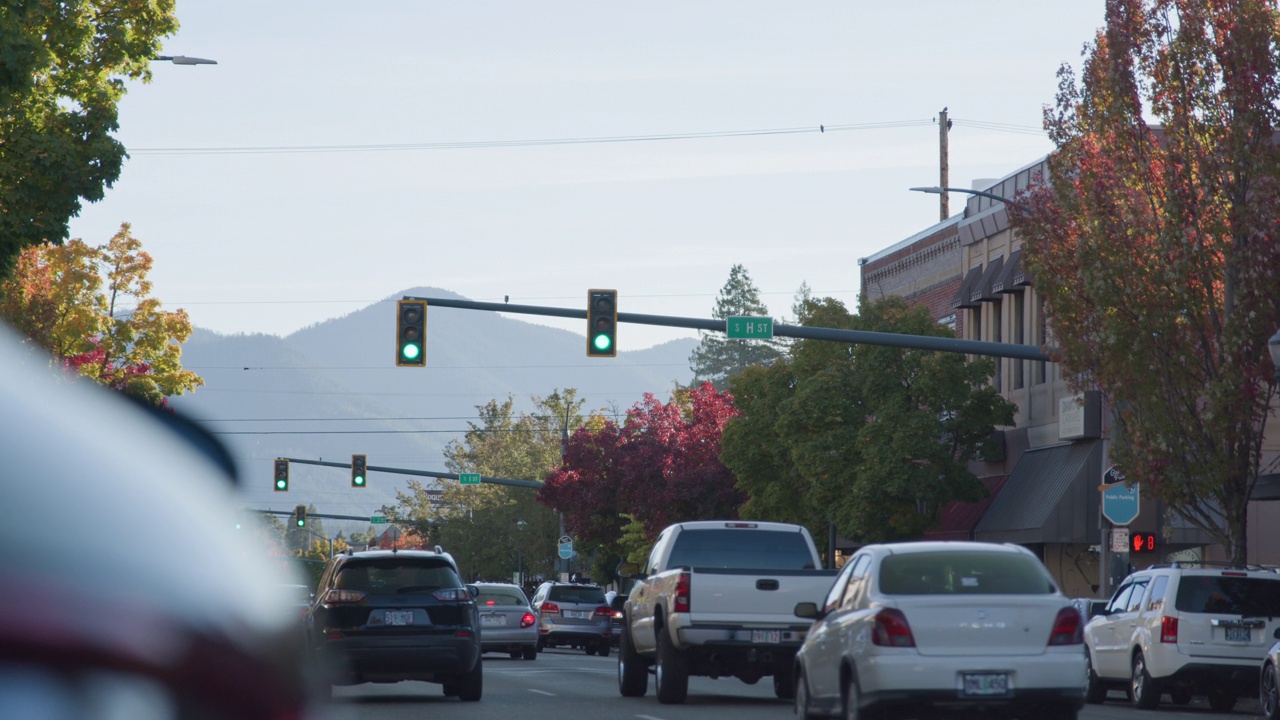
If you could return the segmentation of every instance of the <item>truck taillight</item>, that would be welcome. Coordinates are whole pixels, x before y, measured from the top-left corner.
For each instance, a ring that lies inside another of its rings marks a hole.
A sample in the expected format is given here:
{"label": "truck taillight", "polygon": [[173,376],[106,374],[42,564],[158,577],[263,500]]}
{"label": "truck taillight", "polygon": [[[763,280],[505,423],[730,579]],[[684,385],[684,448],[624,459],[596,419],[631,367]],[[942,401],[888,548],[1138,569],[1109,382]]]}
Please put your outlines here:
{"label": "truck taillight", "polygon": [[674,605],[672,612],[689,612],[691,603],[690,590],[691,578],[689,573],[681,573],[678,578],[676,585],[673,601]]}
{"label": "truck taillight", "polygon": [[1079,612],[1074,607],[1067,607],[1060,610],[1055,620],[1049,638],[1048,645],[1052,646],[1061,645],[1074,645],[1083,643],[1081,617]]}
{"label": "truck taillight", "polygon": [[327,605],[356,603],[362,601],[365,597],[365,593],[359,591],[339,589],[331,589],[325,594],[323,602]]}
{"label": "truck taillight", "polygon": [[555,603],[545,602],[539,606],[539,611],[543,613],[559,613],[560,611],[559,607]]}
{"label": "truck taillight", "polygon": [[1178,618],[1174,617],[1162,616],[1160,643],[1171,643],[1176,644],[1178,640]]}
{"label": "truck taillight", "polygon": [[904,614],[900,610],[889,608],[879,610],[874,619],[874,626],[872,630],[872,641],[874,645],[893,647],[915,647],[914,637]]}

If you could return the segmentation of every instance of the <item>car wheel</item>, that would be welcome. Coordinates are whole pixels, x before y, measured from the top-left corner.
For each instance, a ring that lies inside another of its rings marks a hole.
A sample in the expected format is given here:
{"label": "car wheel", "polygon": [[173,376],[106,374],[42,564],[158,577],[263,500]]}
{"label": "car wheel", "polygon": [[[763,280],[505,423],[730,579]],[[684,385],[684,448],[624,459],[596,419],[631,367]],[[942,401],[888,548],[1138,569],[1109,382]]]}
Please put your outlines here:
{"label": "car wheel", "polygon": [[842,696],[842,713],[841,717],[845,720],[867,720],[869,713],[863,712],[860,706],[860,691],[856,680],[851,674],[845,681]]}
{"label": "car wheel", "polygon": [[1217,712],[1230,712],[1236,705],[1238,698],[1234,692],[1226,691],[1215,691],[1208,694],[1208,703],[1211,709]]}
{"label": "car wheel", "polygon": [[536,646],[528,646],[523,649],[522,656],[524,660],[536,660],[538,652]]}
{"label": "car wheel", "polygon": [[1130,688],[1130,696],[1132,704],[1136,707],[1143,709],[1153,709],[1158,706],[1160,698],[1160,692],[1146,669],[1145,660],[1141,652],[1134,655]]}
{"label": "car wheel", "polygon": [[1260,683],[1260,704],[1263,717],[1267,720],[1277,720],[1280,716],[1280,681],[1277,677],[1277,668],[1268,661],[1262,673]]}
{"label": "car wheel", "polygon": [[596,650],[598,655],[602,657],[608,657],[610,654],[610,647],[608,643],[601,643]]}
{"label": "car wheel", "polygon": [[809,720],[815,716],[810,705],[810,698],[807,686],[807,679],[802,669],[794,672],[795,680],[794,694],[795,712],[797,720]]}
{"label": "car wheel", "polygon": [[780,699],[789,700],[794,698],[796,691],[795,682],[793,671],[789,670],[776,671],[773,677],[773,689],[776,697]]}
{"label": "car wheel", "polygon": [[642,697],[647,693],[648,679],[648,670],[645,662],[634,649],[629,637],[629,632],[624,631],[619,638],[618,669],[618,678],[620,694],[625,697]]}
{"label": "car wheel", "polygon": [[542,640],[538,640],[536,644],[536,652],[540,653],[545,649],[545,644]]}
{"label": "car wheel", "polygon": [[457,695],[461,701],[470,702],[479,701],[482,695],[483,685],[483,672],[481,659],[477,657],[474,667],[459,678],[457,686]]}
{"label": "car wheel", "polygon": [[1100,704],[1104,702],[1107,694],[1107,690],[1092,668],[1091,654],[1086,649],[1085,697],[1087,703],[1094,704]]}
{"label": "car wheel", "polygon": [[1171,699],[1174,705],[1183,706],[1189,705],[1192,701],[1193,693],[1187,689],[1176,689],[1171,692]]}
{"label": "car wheel", "polygon": [[656,693],[660,704],[676,704],[683,703],[687,697],[688,679],[688,660],[684,653],[674,647],[666,628],[658,628],[657,653],[655,676]]}

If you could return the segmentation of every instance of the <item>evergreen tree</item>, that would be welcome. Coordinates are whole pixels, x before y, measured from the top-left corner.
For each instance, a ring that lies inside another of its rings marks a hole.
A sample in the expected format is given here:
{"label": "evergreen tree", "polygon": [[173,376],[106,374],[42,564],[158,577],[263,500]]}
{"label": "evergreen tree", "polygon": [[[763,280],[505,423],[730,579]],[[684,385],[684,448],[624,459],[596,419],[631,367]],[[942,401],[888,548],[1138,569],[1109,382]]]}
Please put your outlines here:
{"label": "evergreen tree", "polygon": [[[751,366],[771,364],[782,356],[781,343],[776,340],[729,339],[719,332],[700,332],[701,342],[690,357],[690,363],[695,375],[692,385],[696,386],[703,382],[710,382],[719,390],[724,390],[730,377]],[[768,310],[760,298],[759,291],[742,264],[734,264],[731,269],[728,279],[716,301],[713,317],[723,319],[733,316],[768,316]]]}

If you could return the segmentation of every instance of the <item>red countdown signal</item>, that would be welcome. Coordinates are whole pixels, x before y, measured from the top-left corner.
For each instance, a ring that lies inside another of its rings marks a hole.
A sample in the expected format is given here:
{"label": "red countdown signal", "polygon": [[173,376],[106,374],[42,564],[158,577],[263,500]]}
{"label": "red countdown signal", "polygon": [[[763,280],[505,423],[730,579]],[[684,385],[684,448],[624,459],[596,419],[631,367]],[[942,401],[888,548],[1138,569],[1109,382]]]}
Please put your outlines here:
{"label": "red countdown signal", "polygon": [[1131,534],[1130,541],[1130,552],[1139,554],[1152,553],[1156,552],[1156,535],[1153,533],[1145,533],[1139,532]]}

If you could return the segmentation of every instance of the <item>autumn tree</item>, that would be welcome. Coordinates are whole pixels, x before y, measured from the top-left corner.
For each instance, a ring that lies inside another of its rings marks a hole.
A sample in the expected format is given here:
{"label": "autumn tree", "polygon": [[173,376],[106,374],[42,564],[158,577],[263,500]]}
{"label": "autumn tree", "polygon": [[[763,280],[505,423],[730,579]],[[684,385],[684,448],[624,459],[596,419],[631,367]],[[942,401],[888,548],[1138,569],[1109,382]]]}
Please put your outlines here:
{"label": "autumn tree", "polygon": [[[941,508],[955,500],[972,501],[985,496],[985,489],[968,468],[969,461],[992,456],[991,437],[995,426],[1012,424],[1014,408],[989,385],[994,366],[990,359],[970,361],[961,354],[803,339],[793,345],[787,358],[768,367],[754,368],[729,382],[740,413],[724,428],[722,460],[738,478],[738,487],[750,497],[743,509],[744,516],[801,523],[818,535],[832,522],[843,536],[862,542],[914,539],[939,520]],[[951,336],[951,331],[935,323],[923,306],[908,307],[901,298],[892,297],[863,306],[860,315],[852,315],[835,299],[807,300],[800,314],[803,325],[939,337]]]}
{"label": "autumn tree", "polygon": [[[701,341],[690,357],[690,363],[694,373],[694,385],[704,382],[711,382],[719,389],[725,389],[729,377],[748,367],[772,363],[781,356],[780,342],[770,339],[727,339],[723,333],[700,331]],[[731,316],[768,316],[768,310],[760,298],[759,292],[744,265],[736,264],[731,267],[729,278],[718,296],[712,316],[717,319],[725,319]]]}
{"label": "autumn tree", "polygon": [[1105,25],[1087,47],[1079,81],[1069,67],[1062,68],[1056,106],[1045,111],[1045,123],[1056,148],[1049,158],[1050,176],[1011,207],[1012,224],[1023,240],[1025,262],[1046,305],[1056,358],[1075,389],[1099,388],[1115,414],[1111,457],[1129,480],[1214,537],[1231,561],[1246,561],[1247,504],[1258,475],[1264,431],[1276,385],[1265,345],[1280,323],[1280,150],[1272,133],[1280,120],[1280,16],[1274,3],[1255,0],[1109,0]]}
{"label": "autumn tree", "polygon": [[61,246],[45,245],[25,248],[18,257],[14,272],[0,283],[0,316],[38,345],[60,358],[66,367],[107,386],[156,406],[166,406],[168,396],[180,395],[204,384],[198,375],[181,367],[181,344],[188,339],[193,329],[185,311],[164,312],[160,301],[150,296],[152,284],[146,279],[153,262],[125,223],[106,245],[94,247],[76,238]]}
{"label": "autumn tree", "polygon": [[[485,483],[478,486],[463,486],[446,480],[441,496],[434,496],[425,484],[411,479],[408,491],[397,491],[397,504],[381,509],[391,522],[400,524],[453,554],[467,578],[506,579],[520,566],[527,575],[549,575],[553,569],[560,524],[555,514],[534,500],[534,489]],[[560,462],[562,429],[580,423],[583,402],[572,388],[541,398],[533,397],[534,413],[516,413],[512,397],[478,406],[479,422],[471,422],[462,441],[452,441],[445,449],[446,468],[453,473],[476,472],[486,476],[539,481]]]}
{"label": "autumn tree", "polygon": [[126,152],[113,134],[118,128],[118,104],[125,94],[125,79],[151,79],[150,63],[160,50],[160,40],[178,30],[173,0],[125,3],[108,0],[65,0],[61,2],[8,2],[0,13],[0,157],[0,279],[10,273],[21,249],[47,243],[60,244],[68,237],[68,221],[79,213],[82,200],[98,201],[119,176]]}

